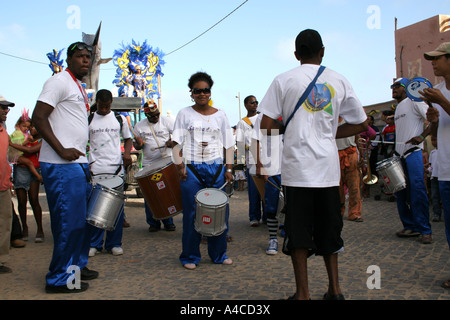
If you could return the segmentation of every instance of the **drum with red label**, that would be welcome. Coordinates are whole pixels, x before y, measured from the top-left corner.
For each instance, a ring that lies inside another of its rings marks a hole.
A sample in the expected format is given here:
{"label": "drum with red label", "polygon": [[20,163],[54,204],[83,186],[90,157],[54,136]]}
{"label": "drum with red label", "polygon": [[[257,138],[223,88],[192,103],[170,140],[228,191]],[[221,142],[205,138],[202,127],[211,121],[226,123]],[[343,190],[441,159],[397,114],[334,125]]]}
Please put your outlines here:
{"label": "drum with red label", "polygon": [[227,228],[226,217],[229,198],[227,194],[219,189],[211,188],[207,188],[199,191],[195,196],[196,204],[196,215],[194,225],[196,231],[205,236],[217,236],[222,234]]}
{"label": "drum with red label", "polygon": [[376,169],[380,177],[383,179],[384,185],[388,192],[393,193],[400,191],[406,188],[406,177],[403,170],[401,162],[399,157],[391,157],[393,158],[386,159],[382,161],[377,163]]}
{"label": "drum with red label", "polygon": [[135,177],[154,218],[158,220],[166,219],[174,216],[182,212],[181,188],[177,169],[169,156],[156,161],[138,171],[135,175]]}

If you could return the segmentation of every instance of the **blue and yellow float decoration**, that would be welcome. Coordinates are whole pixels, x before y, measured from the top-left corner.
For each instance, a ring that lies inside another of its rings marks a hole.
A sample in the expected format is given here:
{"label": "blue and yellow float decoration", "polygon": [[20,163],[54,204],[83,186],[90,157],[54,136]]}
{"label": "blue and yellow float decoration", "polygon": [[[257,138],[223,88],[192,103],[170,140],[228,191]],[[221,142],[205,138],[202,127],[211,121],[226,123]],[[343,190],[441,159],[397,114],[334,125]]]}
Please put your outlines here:
{"label": "blue and yellow float decoration", "polygon": [[146,102],[152,100],[155,95],[159,100],[160,96],[158,81],[163,75],[161,66],[165,64],[163,59],[164,55],[162,51],[147,44],[147,40],[142,44],[135,42],[133,39],[131,44],[125,45],[122,42],[122,47],[114,52],[113,59],[113,64],[117,67],[115,79],[113,82],[119,89],[119,96],[138,97],[142,98],[142,105]]}
{"label": "blue and yellow float decoration", "polygon": [[55,49],[53,49],[52,52],[47,53],[47,56],[50,61],[50,62],[49,66],[53,73],[53,75],[62,71],[63,69],[63,59],[61,59],[61,55],[64,49],[62,49],[59,51],[58,51]]}

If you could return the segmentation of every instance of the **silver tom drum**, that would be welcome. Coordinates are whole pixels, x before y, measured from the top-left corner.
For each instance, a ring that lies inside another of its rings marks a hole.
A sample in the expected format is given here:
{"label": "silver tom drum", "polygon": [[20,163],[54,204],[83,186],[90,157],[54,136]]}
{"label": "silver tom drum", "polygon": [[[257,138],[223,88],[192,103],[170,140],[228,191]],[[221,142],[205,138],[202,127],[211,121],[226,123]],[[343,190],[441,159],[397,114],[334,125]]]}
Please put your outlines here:
{"label": "silver tom drum", "polygon": [[383,179],[384,185],[388,192],[395,193],[402,190],[406,188],[406,177],[403,170],[401,162],[399,157],[391,157],[393,158],[386,159],[382,161],[377,163],[376,169],[380,177]]}
{"label": "silver tom drum", "polygon": [[87,217],[86,219],[88,223],[94,226],[107,231],[113,231],[116,227],[119,216],[122,211],[126,197],[121,190],[123,187],[123,179],[117,176],[107,175],[103,176],[93,176],[93,188],[91,192],[88,204]]}
{"label": "silver tom drum", "polygon": [[226,217],[229,198],[227,194],[219,189],[211,188],[206,188],[199,191],[195,196],[196,204],[196,215],[194,225],[196,231],[205,236],[217,236],[222,234],[227,228]]}

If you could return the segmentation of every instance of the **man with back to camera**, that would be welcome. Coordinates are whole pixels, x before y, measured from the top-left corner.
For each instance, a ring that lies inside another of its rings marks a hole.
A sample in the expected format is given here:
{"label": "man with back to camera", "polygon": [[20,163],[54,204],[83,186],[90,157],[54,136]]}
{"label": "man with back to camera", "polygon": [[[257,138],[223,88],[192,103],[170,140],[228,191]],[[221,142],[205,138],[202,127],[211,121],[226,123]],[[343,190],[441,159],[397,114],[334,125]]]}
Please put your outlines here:
{"label": "man with back to camera", "polygon": [[[293,265],[296,284],[296,293],[288,299],[306,300],[310,298],[308,285],[307,258],[312,254],[323,255],[329,281],[329,288],[323,298],[329,300],[344,300],[339,284],[338,271],[338,253],[343,250],[343,241],[341,237],[343,222],[340,211],[339,185],[340,181],[340,169],[338,153],[335,139],[351,136],[368,130],[367,117],[361,104],[348,81],[344,77],[329,69],[322,70],[321,64],[324,56],[324,48],[320,34],[314,30],[303,30],[297,37],[295,55],[302,65],[276,77],[272,83],[260,105],[260,111],[264,114],[261,124],[261,129],[266,130],[269,135],[284,133],[284,142],[281,180],[286,188],[287,211],[285,218],[286,237],[283,246],[283,253],[290,255]],[[315,77],[318,77],[311,93],[305,92]],[[338,127],[339,115],[347,122]],[[300,105],[299,97],[305,98],[304,103]],[[280,116],[284,124],[277,121]],[[293,115],[296,105],[300,106]]]}
{"label": "man with back to camera", "polygon": [[77,281],[70,283],[73,273],[82,280],[90,280],[98,277],[98,272],[85,268],[88,262],[89,240],[88,224],[86,222],[87,206],[90,190],[88,161],[85,154],[88,141],[88,117],[89,105],[87,95],[82,86],[82,79],[88,72],[91,64],[92,52],[92,47],[82,42],[77,42],[70,45],[67,50],[67,69],[63,72],[56,74],[46,81],[36,104],[32,118],[43,139],[40,155],[40,165],[49,207],[54,246],[52,258],[46,278],[46,293],[74,293],[84,291],[89,287],[89,283]]}

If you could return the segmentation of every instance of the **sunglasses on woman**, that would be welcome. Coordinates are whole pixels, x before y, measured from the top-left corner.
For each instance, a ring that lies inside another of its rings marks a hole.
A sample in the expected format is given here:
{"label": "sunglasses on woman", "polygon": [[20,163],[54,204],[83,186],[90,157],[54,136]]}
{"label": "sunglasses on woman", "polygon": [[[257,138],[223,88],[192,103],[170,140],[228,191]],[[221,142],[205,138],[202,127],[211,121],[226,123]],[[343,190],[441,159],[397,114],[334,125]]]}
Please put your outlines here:
{"label": "sunglasses on woman", "polygon": [[198,94],[202,93],[207,94],[211,93],[211,89],[209,88],[197,89],[199,88],[194,88],[193,90],[192,88],[192,93],[194,94]]}

